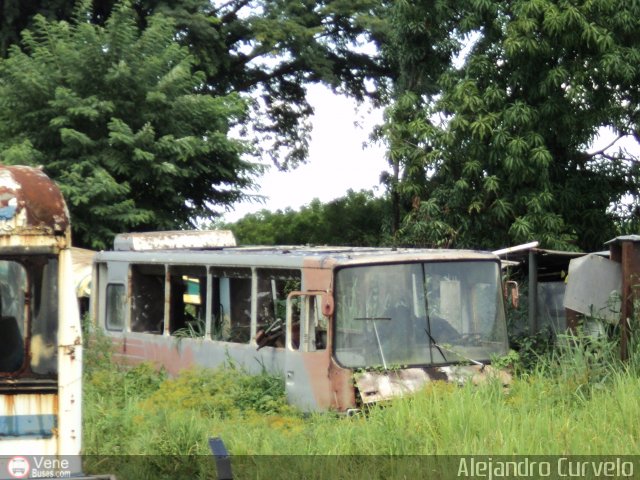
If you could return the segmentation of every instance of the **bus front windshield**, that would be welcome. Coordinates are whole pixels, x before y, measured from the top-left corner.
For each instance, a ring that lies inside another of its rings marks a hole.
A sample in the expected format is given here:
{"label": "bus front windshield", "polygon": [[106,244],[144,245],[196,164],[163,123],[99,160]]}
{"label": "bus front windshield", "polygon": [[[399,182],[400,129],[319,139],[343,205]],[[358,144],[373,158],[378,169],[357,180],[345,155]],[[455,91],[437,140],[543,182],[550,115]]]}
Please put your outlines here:
{"label": "bus front windshield", "polygon": [[385,368],[490,360],[492,356],[507,353],[507,338],[500,278],[499,263],[491,261],[443,261],[433,262],[360,266],[340,269],[336,275],[335,356],[340,365],[351,368],[365,368],[381,366]]}
{"label": "bus front windshield", "polygon": [[32,255],[26,255],[12,259],[0,259],[0,377],[13,376],[29,377],[34,376],[51,378],[57,374],[58,292],[57,288],[58,276],[58,262],[55,257]]}

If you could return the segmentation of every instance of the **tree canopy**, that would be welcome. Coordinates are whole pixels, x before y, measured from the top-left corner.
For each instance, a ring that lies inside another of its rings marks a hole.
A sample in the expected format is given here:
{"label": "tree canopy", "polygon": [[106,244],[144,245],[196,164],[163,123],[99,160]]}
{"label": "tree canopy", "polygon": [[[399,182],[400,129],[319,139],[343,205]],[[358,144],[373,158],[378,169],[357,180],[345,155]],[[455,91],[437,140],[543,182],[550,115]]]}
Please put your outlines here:
{"label": "tree canopy", "polygon": [[119,231],[187,227],[200,217],[208,218],[249,192],[261,168],[259,160],[268,157],[281,169],[293,167],[306,159],[312,109],[305,98],[307,83],[322,82],[337,90],[360,99],[368,97],[381,101],[389,71],[374,50],[359,47],[379,43],[384,34],[383,22],[378,19],[380,0],[303,2],[254,0],[96,0],[43,2],[5,1],[0,22],[0,125],[0,157],[4,163],[42,164],[49,175],[61,185],[70,206],[77,241],[85,246],[102,247]]}
{"label": "tree canopy", "polygon": [[385,198],[375,197],[371,191],[356,191],[349,190],[345,196],[323,204],[316,199],[298,211],[288,209],[271,212],[265,209],[257,213],[247,215],[235,223],[225,226],[232,230],[239,244],[270,245],[295,245],[302,244],[364,246],[383,245],[389,241],[389,202]]}
{"label": "tree canopy", "polygon": [[195,70],[193,57],[173,40],[175,30],[170,19],[160,15],[151,17],[146,29],[139,31],[131,8],[120,6],[103,28],[83,21],[86,11],[80,8],[72,23],[49,21],[37,16],[33,30],[23,35],[24,50],[12,47],[8,58],[0,63],[0,156],[5,164],[41,164],[62,189],[72,214],[75,235],[79,244],[100,248],[116,233],[125,229],[181,228],[197,217],[209,215],[214,205],[227,205],[241,197],[243,188],[249,185],[257,166],[241,158],[248,146],[228,136],[230,127],[245,117],[246,103],[235,94],[214,96],[198,92],[205,75]]}
{"label": "tree canopy", "polygon": [[[384,97],[391,72],[373,46],[380,46],[385,37],[384,4],[381,0],[303,0],[124,0],[136,14],[136,24],[144,30],[153,14],[160,13],[174,20],[176,40],[189,49],[197,69],[205,74],[200,90],[215,95],[226,95],[230,93],[250,94],[253,101],[249,105],[252,112],[243,125],[255,145],[280,168],[294,167],[306,159],[310,129],[309,118],[313,111],[306,99],[306,85],[313,82],[323,82],[336,90],[359,99],[366,97],[379,101]],[[75,0],[37,0],[26,2],[19,0],[6,0],[3,5],[4,16],[0,18],[0,55],[6,53],[10,44],[17,44],[23,29],[34,25],[35,14],[40,14],[51,20],[71,20]],[[91,23],[103,26],[121,0],[84,0],[91,5],[84,18]]]}
{"label": "tree canopy", "polygon": [[408,213],[401,228],[405,241],[421,244],[493,247],[539,239],[547,247],[597,249],[627,223],[637,218],[638,158],[619,144],[595,153],[588,148],[603,128],[608,128],[616,139],[626,138],[636,145],[638,137],[640,42],[635,33],[640,25],[640,4],[614,0],[557,1],[542,0],[503,2],[488,0],[460,0],[453,2],[411,2],[400,0],[393,7],[391,40],[387,52],[399,71],[395,104],[389,111],[385,133],[390,145],[390,160],[400,167],[396,186]]}
{"label": "tree canopy", "polygon": [[[639,4],[620,0],[449,0],[324,0],[320,2],[284,0],[129,0],[122,4],[112,0],[86,1],[74,10],[70,1],[5,1],[0,24],[0,116],[0,152],[4,162],[42,163],[67,194],[80,238],[85,245],[102,245],[114,232],[126,229],[181,228],[198,216],[211,217],[215,205],[223,208],[242,196],[260,167],[256,161],[260,150],[283,169],[305,160],[312,110],[305,98],[305,85],[317,81],[359,99],[370,97],[380,106],[392,101],[378,135],[387,141],[391,173],[384,177],[393,205],[392,230],[399,229],[396,240],[403,244],[490,248],[537,239],[546,247],[599,249],[605,239],[640,226],[637,186],[640,162],[628,146],[637,147],[640,73]],[[590,145],[605,129],[612,137],[612,145],[594,152]],[[235,141],[230,134],[233,127],[250,142]],[[18,44],[18,30],[30,28]]]}

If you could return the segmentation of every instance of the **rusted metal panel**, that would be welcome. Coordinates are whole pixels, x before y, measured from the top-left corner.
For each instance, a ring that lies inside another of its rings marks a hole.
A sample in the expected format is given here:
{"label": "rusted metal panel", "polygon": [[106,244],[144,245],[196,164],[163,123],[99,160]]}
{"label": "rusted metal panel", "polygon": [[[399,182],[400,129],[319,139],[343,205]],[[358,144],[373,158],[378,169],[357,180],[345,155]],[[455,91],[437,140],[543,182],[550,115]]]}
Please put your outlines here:
{"label": "rusted metal panel", "polygon": [[329,409],[339,409],[334,395],[330,372],[331,355],[329,350],[322,350],[307,352],[287,349],[285,353],[286,357],[286,366],[285,377],[287,398],[290,403],[305,411],[325,411]]}
{"label": "rusted metal panel", "polygon": [[161,255],[153,251],[120,251],[98,252],[95,260],[99,262],[111,262],[115,261],[136,263],[206,265],[215,266],[219,265],[228,266],[266,268],[314,268],[330,270],[335,267],[374,264],[414,262],[478,260],[499,261],[499,257],[489,252],[466,250],[406,249],[352,247],[348,248],[322,247],[279,247],[226,247],[207,251],[182,249],[177,248],[163,251]]}
{"label": "rusted metal panel", "polygon": [[61,193],[55,183],[46,176],[42,170],[24,166],[0,166],[0,235],[58,235],[67,233],[69,228],[69,216],[67,208]]}
{"label": "rusted metal panel", "polygon": [[222,342],[204,338],[188,338],[140,333],[114,334],[107,333],[113,345],[115,361],[130,364],[137,364],[145,361],[149,361],[164,368],[170,375],[176,375],[183,370],[195,367],[213,368],[223,366],[230,361],[245,368],[247,372],[257,374],[261,373],[265,369],[270,372],[284,372],[284,348],[265,347],[259,350],[252,344],[241,344],[229,342]]}
{"label": "rusted metal panel", "polygon": [[634,310],[634,306],[638,298],[640,298],[640,288],[638,288],[640,276],[640,235],[627,235],[618,237],[606,243],[610,248],[610,257],[613,261],[620,262],[622,274],[622,301],[620,317],[621,317],[621,338],[620,355],[623,360],[628,359],[628,345],[632,329],[638,325],[632,325],[633,317],[638,314]]}
{"label": "rusted metal panel", "polygon": [[331,382],[333,399],[332,407],[339,411],[343,412],[356,407],[356,400],[354,384],[353,371],[349,369],[345,369],[339,366],[332,357],[329,369],[329,377]]}
{"label": "rusted metal panel", "polygon": [[18,453],[37,452],[43,455],[54,455],[58,453],[57,449],[59,433],[57,422],[58,412],[58,396],[54,394],[40,394],[36,393],[27,395],[15,395],[9,394],[1,395],[0,410],[0,422],[4,425],[0,429],[0,445],[0,455],[14,455]]}
{"label": "rusted metal panel", "polygon": [[229,230],[210,230],[208,231],[172,231],[129,233],[117,235],[114,240],[114,250],[119,251],[140,251],[174,249],[202,249],[228,247],[236,246],[236,241],[233,233]]}
{"label": "rusted metal panel", "polygon": [[510,375],[504,371],[493,368],[489,365],[457,365],[455,366],[447,366],[423,368],[412,368],[375,372],[371,371],[357,372],[354,375],[356,386],[360,394],[363,404],[368,404],[383,401],[417,392],[433,381],[445,381],[458,384],[470,382],[475,385],[483,383],[492,379],[496,379],[504,385],[508,385],[511,381]]}

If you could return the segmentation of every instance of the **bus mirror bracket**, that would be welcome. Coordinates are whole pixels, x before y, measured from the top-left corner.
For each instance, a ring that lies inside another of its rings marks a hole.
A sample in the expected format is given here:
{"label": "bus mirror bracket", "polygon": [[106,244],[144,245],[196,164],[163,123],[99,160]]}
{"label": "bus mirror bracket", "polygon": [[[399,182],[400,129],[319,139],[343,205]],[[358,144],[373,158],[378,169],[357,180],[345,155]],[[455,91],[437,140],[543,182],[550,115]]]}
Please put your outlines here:
{"label": "bus mirror bracket", "polygon": [[334,310],[334,301],[333,297],[332,292],[328,291],[322,295],[322,312],[324,316],[329,317],[333,316]]}
{"label": "bus mirror bracket", "polygon": [[505,300],[508,300],[509,296],[511,297],[511,303],[513,307],[517,309],[519,305],[519,286],[517,282],[512,280],[505,282],[504,291]]}

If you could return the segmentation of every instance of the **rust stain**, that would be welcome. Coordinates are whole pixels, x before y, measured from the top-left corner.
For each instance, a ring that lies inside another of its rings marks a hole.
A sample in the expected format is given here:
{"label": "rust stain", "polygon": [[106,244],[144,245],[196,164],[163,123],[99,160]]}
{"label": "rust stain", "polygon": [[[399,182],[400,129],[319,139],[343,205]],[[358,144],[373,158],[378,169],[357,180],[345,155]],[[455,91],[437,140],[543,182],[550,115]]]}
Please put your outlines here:
{"label": "rust stain", "polygon": [[329,366],[329,376],[331,383],[333,397],[332,407],[336,408],[339,411],[346,411],[347,409],[356,407],[355,389],[353,382],[353,371],[349,369],[345,369],[337,365],[332,357]]}
{"label": "rust stain", "polygon": [[[164,367],[170,375],[176,375],[182,370],[190,368],[196,365],[195,356],[192,349],[188,346],[183,344],[176,348],[177,342],[157,344],[152,341],[146,342],[143,340],[129,340],[125,337],[122,341],[112,340],[115,347],[114,361],[130,365],[134,365],[146,361],[150,361],[160,367]],[[117,348],[123,346],[129,345],[125,348]]]}
{"label": "rust stain", "polygon": [[27,235],[55,234],[66,233],[69,227],[69,214],[61,192],[52,180],[50,180],[42,170],[24,166],[0,166],[0,235],[22,234]]}
{"label": "rust stain", "polygon": [[159,365],[164,366],[171,375],[176,375],[182,370],[192,367],[196,364],[192,349],[187,346],[182,346],[179,351],[172,345],[166,344],[162,345],[151,344],[147,346],[147,358],[151,359]]}
{"label": "rust stain", "polygon": [[329,373],[330,369],[331,356],[329,349],[315,352],[300,352],[301,358],[304,364],[307,375],[310,381],[313,396],[319,408],[324,409],[328,409],[335,406],[333,400],[331,378]]}
{"label": "rust stain", "polygon": [[13,395],[2,395],[2,396],[4,400],[5,414],[11,414],[15,413],[15,396]]}

